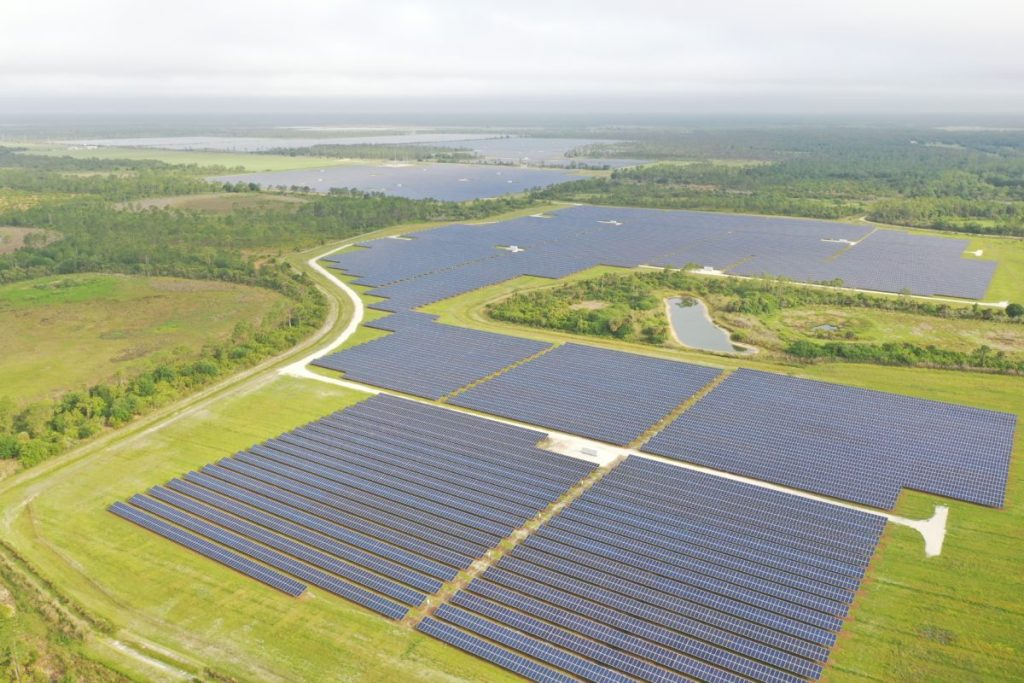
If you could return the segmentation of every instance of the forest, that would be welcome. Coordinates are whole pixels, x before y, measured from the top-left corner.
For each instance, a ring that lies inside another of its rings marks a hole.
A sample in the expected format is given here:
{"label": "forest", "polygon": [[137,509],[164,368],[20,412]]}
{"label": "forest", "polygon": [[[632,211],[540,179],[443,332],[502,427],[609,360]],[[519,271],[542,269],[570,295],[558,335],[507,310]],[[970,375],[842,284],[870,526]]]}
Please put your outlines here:
{"label": "forest", "polygon": [[776,129],[639,132],[636,141],[588,146],[574,151],[574,155],[647,159],[664,163],[614,171],[611,176],[551,187],[539,194],[545,198],[619,205],[789,215],[831,219],[860,216],[882,223],[966,232],[1024,236],[1024,133],[926,130],[877,130],[869,128]]}

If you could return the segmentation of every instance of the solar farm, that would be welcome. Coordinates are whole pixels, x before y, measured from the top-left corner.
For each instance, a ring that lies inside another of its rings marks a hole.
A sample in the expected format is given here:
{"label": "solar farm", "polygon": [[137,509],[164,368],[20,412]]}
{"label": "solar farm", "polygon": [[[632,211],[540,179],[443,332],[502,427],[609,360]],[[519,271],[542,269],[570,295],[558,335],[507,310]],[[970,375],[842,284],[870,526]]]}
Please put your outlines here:
{"label": "solar farm", "polygon": [[565,344],[533,360],[480,384],[453,398],[449,403],[619,445],[627,445],[718,376],[719,370],[709,367],[643,357],[574,344]]}
{"label": "solar farm", "polygon": [[883,509],[892,509],[902,488],[909,488],[999,508],[1003,503],[1016,420],[1013,415],[755,371],[740,369],[646,444],[644,451]]}
{"label": "solar farm", "polygon": [[430,198],[448,201],[461,201],[494,197],[570,181],[576,179],[570,172],[558,169],[544,169],[466,164],[435,164],[361,165],[330,166],[320,169],[312,169],[220,176],[210,179],[217,182],[234,183],[255,183],[265,188],[284,187],[308,187],[317,192],[325,193],[336,188],[346,188],[414,199]]}
{"label": "solar farm", "polygon": [[[531,658],[552,669],[534,680],[557,680],[566,674],[594,681],[626,680],[669,681],[796,681],[817,679],[883,529],[883,519],[631,457],[467,587],[418,628],[489,659],[488,640],[517,651],[511,663],[525,672]],[[455,638],[452,626],[465,631]]]}
{"label": "solar farm", "polygon": [[835,223],[582,206],[493,224],[452,226],[361,243],[324,261],[365,288],[382,314],[363,324],[380,335],[318,357],[312,363],[361,392],[359,402],[108,504],[110,513],[236,574],[238,578],[302,604],[311,595],[350,603],[402,629],[535,681],[813,681],[828,677],[833,650],[838,647],[900,497],[909,490],[996,509],[1005,505],[1017,419],[1012,414],[756,370],[666,359],[572,342],[551,342],[446,324],[418,308],[526,274],[557,279],[597,265],[680,267],[695,264],[738,275],[782,274],[810,281],[840,278],[853,287],[983,297],[995,265],[962,257],[966,243]]}
{"label": "solar farm", "polygon": [[487,551],[555,500],[593,468],[580,460],[557,459],[533,446],[543,435],[382,395],[283,435],[110,507],[113,513],[290,595],[299,596],[309,584],[350,600],[392,619],[400,619]]}
{"label": "solar farm", "polygon": [[412,235],[405,239],[380,239],[359,244],[363,249],[345,251],[329,259],[337,269],[359,277],[355,282],[375,287],[372,294],[390,299],[378,307],[393,311],[413,308],[522,275],[557,278],[598,265],[633,267],[644,265],[677,268],[694,265],[740,276],[784,276],[804,283],[842,281],[845,286],[869,290],[983,299],[995,271],[995,261],[963,258],[969,240],[874,229],[870,226],[808,220],[688,212],[577,206],[550,213],[481,226],[450,226]]}

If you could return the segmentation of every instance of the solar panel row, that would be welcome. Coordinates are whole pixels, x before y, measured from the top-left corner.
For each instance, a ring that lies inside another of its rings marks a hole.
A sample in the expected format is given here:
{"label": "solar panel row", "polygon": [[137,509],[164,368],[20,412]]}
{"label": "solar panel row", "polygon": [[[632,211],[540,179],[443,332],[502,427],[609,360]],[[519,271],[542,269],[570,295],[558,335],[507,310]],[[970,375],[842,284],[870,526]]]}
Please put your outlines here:
{"label": "solar panel row", "polygon": [[624,445],[635,439],[719,375],[720,369],[623,353],[574,344],[565,344],[539,357],[488,380],[451,399],[453,404],[608,442]]}
{"label": "solar panel row", "polygon": [[[447,624],[446,641],[462,647],[452,635],[458,630],[478,643],[497,645],[586,680],[677,680],[794,682],[818,677],[882,531],[883,518],[635,457],[625,461],[436,612],[434,619]],[[791,514],[789,528],[779,528],[776,517]],[[834,534],[819,534],[825,521],[833,528]],[[647,486],[643,499],[638,496],[640,486]]]}
{"label": "solar panel row", "polygon": [[[383,239],[362,243],[365,248],[330,257],[336,267],[361,276],[358,283],[381,287],[373,293],[392,299],[383,305],[388,310],[405,310],[525,274],[557,277],[600,264],[634,267],[643,264],[676,267],[697,264],[745,275],[775,275],[811,282],[841,279],[847,286],[897,292],[906,289],[918,294],[983,298],[995,269],[995,262],[961,258],[968,241],[885,230],[874,230],[869,226],[805,220],[675,211],[578,206],[556,211],[546,217],[526,217],[483,226],[455,225],[415,234],[408,240]],[[512,245],[524,249],[519,253],[499,252],[496,247]]]}
{"label": "solar panel row", "polygon": [[397,330],[386,336],[315,360],[314,365],[344,372],[346,378],[423,397],[436,399],[548,348],[550,344],[503,335],[472,330],[434,323],[423,323],[405,313]]}
{"label": "solar panel row", "polygon": [[648,452],[889,510],[904,487],[996,507],[1003,503],[1016,420],[1015,415],[743,369],[735,372],[642,447]]}
{"label": "solar panel row", "polygon": [[[306,586],[285,574],[346,598],[392,618],[400,618],[532,517],[594,468],[586,462],[561,458],[534,447],[542,433],[381,395],[266,442],[111,507],[112,512],[290,594],[299,595]],[[541,470],[534,480],[527,474]]]}

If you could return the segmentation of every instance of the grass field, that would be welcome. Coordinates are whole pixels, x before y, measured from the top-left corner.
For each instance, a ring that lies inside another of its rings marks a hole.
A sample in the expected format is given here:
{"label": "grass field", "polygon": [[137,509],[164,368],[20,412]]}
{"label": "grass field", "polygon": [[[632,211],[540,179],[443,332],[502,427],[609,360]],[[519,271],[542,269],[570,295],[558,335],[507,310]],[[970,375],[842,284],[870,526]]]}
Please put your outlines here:
{"label": "grass field", "polygon": [[254,172],[291,170],[347,164],[352,161],[322,157],[295,156],[231,152],[182,151],[134,148],[100,148],[94,149],[70,148],[65,145],[46,145],[25,143],[18,146],[27,148],[30,153],[51,156],[68,156],[81,159],[104,159],[155,160],[178,165],[217,166]]}
{"label": "grass field", "polygon": [[982,257],[967,256],[973,258],[995,260],[999,263],[987,294],[986,301],[997,301],[1024,302],[1024,239],[1016,238],[978,237],[971,240],[969,250],[982,250]]}
{"label": "grass field", "polygon": [[51,198],[45,195],[4,188],[0,187],[0,211],[21,211],[26,210],[36,205],[45,198]]}
{"label": "grass field", "polygon": [[799,339],[816,339],[814,328],[825,323],[839,327],[840,337],[847,330],[856,336],[850,341],[870,343],[909,342],[925,346],[933,344],[941,348],[968,352],[982,345],[1014,355],[1024,354],[1024,325],[992,321],[952,319],[882,310],[816,306],[785,310],[759,319],[751,315],[724,313],[715,316],[727,324],[737,320],[748,322],[752,326],[744,330],[754,339],[753,324],[762,323],[764,332],[773,337],[775,346]]}
{"label": "grass field", "polygon": [[0,392],[21,404],[114,378],[120,373],[129,374],[153,362],[161,354],[176,352],[194,353],[206,342],[227,338],[238,321],[258,322],[284,298],[271,291],[219,282],[93,274],[50,277],[0,287]]}
{"label": "grass field", "polygon": [[[171,426],[129,444],[107,448],[93,458],[62,468],[37,481],[25,481],[0,493],[4,539],[45,570],[47,577],[87,610],[112,621],[121,640],[154,644],[190,654],[190,661],[169,660],[175,666],[199,675],[203,661],[219,674],[245,680],[478,681],[514,680],[508,674],[314,587],[301,599],[292,599],[105,512],[107,505],[368,396],[327,384],[279,377],[247,396],[220,400],[213,409],[186,416]],[[106,655],[87,641],[83,654],[100,658]]]}

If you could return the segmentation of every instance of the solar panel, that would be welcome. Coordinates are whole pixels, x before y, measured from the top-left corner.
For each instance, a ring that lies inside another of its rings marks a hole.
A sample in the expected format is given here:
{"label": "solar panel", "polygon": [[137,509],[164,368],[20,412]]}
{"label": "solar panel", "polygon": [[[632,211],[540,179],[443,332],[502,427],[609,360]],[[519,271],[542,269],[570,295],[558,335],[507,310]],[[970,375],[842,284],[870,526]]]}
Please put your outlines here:
{"label": "solar panel", "polygon": [[[627,459],[438,610],[434,618],[574,675],[647,680],[768,681],[786,683],[818,678],[859,585],[859,577],[846,581],[826,568],[837,556],[846,567],[863,569],[868,563],[884,526],[884,518],[633,456]],[[777,528],[764,512],[790,510],[795,522],[788,528]],[[827,519],[836,532],[815,537],[804,532]],[[648,486],[646,497],[637,496],[638,481]]]}
{"label": "solar panel", "polygon": [[299,596],[307,589],[305,585],[282,574],[257,563],[239,554],[228,550],[180,528],[173,526],[154,516],[121,502],[116,502],[109,507],[109,511],[123,518],[192,550],[292,596]]}
{"label": "solar panel", "polygon": [[[908,289],[917,294],[983,298],[995,270],[996,262],[962,258],[968,240],[924,235],[835,222],[697,212],[576,206],[555,211],[542,218],[525,217],[483,226],[454,225],[418,233],[406,240],[380,239],[362,243],[363,248],[331,257],[336,267],[361,276],[358,283],[378,287],[371,293],[389,300],[375,307],[396,311],[404,311],[523,275],[561,277],[599,264],[632,267],[644,264],[679,268],[694,263],[742,275],[786,276],[806,283],[841,279],[846,286],[892,292]],[[510,244],[522,248],[518,254],[496,249]]]}
{"label": "solar panel", "polygon": [[509,336],[477,331],[429,322],[399,325],[391,334],[315,360],[314,365],[343,372],[346,378],[418,396],[436,399],[548,348],[548,344]]}
{"label": "solar panel", "polygon": [[476,386],[450,400],[453,404],[608,442],[625,445],[638,437],[720,374],[720,369],[624,353],[575,344],[566,344]]}
{"label": "solar panel", "polygon": [[999,508],[1003,503],[1016,420],[1014,415],[775,374],[742,369],[734,373],[642,447],[646,451],[833,497],[891,510],[903,487]]}
{"label": "solar panel", "polygon": [[594,464],[564,458],[535,447],[542,433],[388,396],[377,396],[270,440],[112,507],[110,511],[293,595],[305,588],[285,573],[393,618],[401,618],[449,581],[594,469]]}

